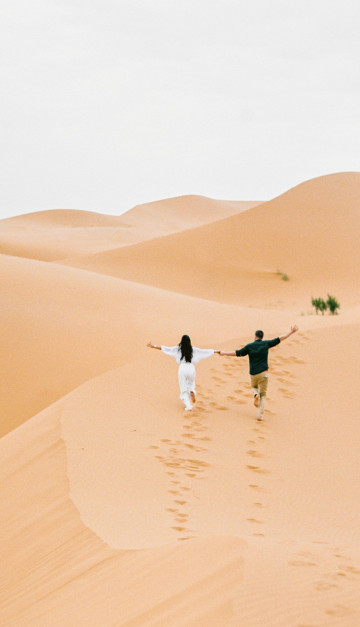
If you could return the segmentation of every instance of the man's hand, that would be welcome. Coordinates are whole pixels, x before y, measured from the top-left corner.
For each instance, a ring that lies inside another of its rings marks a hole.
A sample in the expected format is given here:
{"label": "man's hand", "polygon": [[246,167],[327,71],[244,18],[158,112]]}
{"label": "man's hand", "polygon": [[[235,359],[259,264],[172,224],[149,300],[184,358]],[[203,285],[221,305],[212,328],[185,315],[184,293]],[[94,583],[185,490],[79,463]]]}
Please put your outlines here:
{"label": "man's hand", "polygon": [[297,325],[293,325],[288,333],[281,336],[279,336],[280,341],[282,341],[286,339],[292,335],[294,333],[298,331],[298,329]]}

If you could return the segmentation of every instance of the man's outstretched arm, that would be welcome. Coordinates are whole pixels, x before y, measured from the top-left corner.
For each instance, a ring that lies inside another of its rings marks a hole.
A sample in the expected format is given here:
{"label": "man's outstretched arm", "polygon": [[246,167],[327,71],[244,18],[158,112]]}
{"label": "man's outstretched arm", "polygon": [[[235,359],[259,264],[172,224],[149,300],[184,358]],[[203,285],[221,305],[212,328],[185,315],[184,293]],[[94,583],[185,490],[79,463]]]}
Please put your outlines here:
{"label": "man's outstretched arm", "polygon": [[295,325],[293,325],[288,333],[281,336],[279,336],[280,342],[283,341],[289,337],[293,334],[298,331],[298,327]]}
{"label": "man's outstretched arm", "polygon": [[235,351],[229,352],[225,352],[220,350],[219,353],[220,356],[236,356],[236,352]]}

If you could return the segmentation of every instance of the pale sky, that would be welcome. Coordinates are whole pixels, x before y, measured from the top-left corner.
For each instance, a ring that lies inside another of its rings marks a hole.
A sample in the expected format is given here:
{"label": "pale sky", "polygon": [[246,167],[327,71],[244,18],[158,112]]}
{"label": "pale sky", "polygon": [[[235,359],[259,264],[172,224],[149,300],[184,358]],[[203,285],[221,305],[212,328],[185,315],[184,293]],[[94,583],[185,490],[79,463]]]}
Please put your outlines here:
{"label": "pale sky", "polygon": [[2,130],[1,157],[0,217],[54,208],[82,209],[117,215],[137,204],[184,194],[199,194],[219,199],[268,200],[303,181],[328,173],[360,170],[360,3],[356,0],[58,0],[0,0],[1,95],[0,116]]}

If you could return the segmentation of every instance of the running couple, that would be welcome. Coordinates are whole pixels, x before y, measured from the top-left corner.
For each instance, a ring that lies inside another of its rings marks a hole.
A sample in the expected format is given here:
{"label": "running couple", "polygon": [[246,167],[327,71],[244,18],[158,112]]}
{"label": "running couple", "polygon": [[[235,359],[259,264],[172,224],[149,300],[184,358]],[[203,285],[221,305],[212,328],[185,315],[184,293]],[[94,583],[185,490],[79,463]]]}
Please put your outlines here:
{"label": "running couple", "polygon": [[160,350],[167,355],[174,357],[179,365],[178,376],[180,391],[180,398],[185,406],[185,410],[190,411],[196,401],[195,378],[195,365],[201,360],[209,357],[216,353],[222,356],[249,356],[249,364],[251,384],[254,397],[254,404],[257,409],[257,419],[262,421],[268,384],[268,350],[298,331],[298,327],[294,324],[288,333],[270,340],[263,340],[264,332],[257,329],[253,342],[246,344],[243,348],[230,352],[212,349],[200,349],[192,346],[189,335],[183,335],[179,345],[171,347],[154,345],[150,341],[146,346]]}

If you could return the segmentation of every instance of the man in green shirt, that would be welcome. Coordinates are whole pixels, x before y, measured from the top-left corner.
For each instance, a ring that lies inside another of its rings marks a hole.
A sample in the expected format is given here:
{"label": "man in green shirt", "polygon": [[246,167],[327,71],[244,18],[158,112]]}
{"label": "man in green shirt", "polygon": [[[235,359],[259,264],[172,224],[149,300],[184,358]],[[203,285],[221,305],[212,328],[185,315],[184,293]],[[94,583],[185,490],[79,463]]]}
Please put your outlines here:
{"label": "man in green shirt", "polygon": [[271,340],[263,340],[264,332],[258,329],[255,333],[254,341],[246,345],[241,349],[231,352],[220,351],[220,355],[237,356],[237,357],[249,355],[249,364],[251,384],[254,395],[254,404],[257,409],[257,420],[263,420],[263,415],[268,384],[268,353],[269,349],[277,345],[284,340],[297,331],[298,327],[294,324],[288,333]]}

